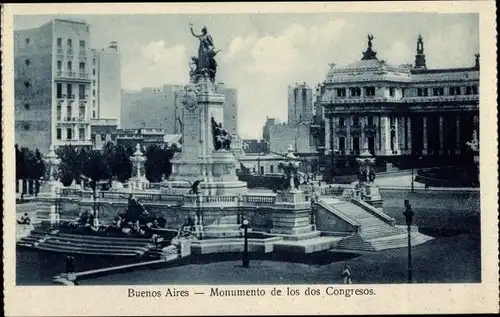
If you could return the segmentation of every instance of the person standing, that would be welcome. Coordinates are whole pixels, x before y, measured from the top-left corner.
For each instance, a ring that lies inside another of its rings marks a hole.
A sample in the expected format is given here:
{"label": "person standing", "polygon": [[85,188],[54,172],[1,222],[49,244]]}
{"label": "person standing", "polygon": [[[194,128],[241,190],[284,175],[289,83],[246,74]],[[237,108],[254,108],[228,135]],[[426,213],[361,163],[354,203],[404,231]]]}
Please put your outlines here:
{"label": "person standing", "polygon": [[344,284],[352,284],[351,273],[349,268],[346,263],[342,272],[342,275],[344,279]]}

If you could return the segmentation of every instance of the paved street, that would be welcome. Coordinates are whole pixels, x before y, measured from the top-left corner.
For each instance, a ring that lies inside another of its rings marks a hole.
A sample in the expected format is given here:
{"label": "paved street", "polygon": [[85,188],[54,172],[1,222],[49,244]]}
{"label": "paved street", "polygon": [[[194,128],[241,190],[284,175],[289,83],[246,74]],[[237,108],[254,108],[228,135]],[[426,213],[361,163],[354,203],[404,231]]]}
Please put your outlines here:
{"label": "paved street", "polygon": [[[345,263],[350,266],[353,276],[353,283],[359,284],[378,283],[405,283],[407,276],[407,248],[400,248],[352,258],[345,261],[338,259],[339,255],[327,252],[324,256],[324,263],[310,264],[275,261],[263,261],[253,260],[249,269],[242,269],[240,261],[235,260],[207,263],[194,264],[178,267],[153,270],[146,270],[106,276],[80,282],[84,285],[115,285],[144,284],[262,284],[327,283],[338,284],[342,283],[341,272]],[[478,235],[460,235],[452,237],[441,237],[413,248],[414,280],[419,283],[438,282],[458,283],[463,282],[480,282],[480,239]]]}

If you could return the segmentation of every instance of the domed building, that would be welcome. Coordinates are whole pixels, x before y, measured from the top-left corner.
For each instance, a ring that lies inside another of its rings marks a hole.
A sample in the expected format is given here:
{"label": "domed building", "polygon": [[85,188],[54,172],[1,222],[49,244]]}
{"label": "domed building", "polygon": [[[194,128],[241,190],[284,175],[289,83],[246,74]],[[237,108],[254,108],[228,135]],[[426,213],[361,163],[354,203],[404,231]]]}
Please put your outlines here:
{"label": "domed building", "polygon": [[379,164],[391,163],[401,168],[406,168],[415,163],[415,160],[442,162],[458,162],[467,150],[466,142],[472,140],[474,130],[478,131],[479,119],[479,55],[476,55],[475,65],[467,68],[431,69],[426,68],[423,37],[418,36],[415,65],[395,66],[377,58],[377,54],[372,47],[373,36],[369,35],[367,48],[360,60],[342,67],[337,67],[332,63],[325,82],[319,87],[318,103],[324,107],[325,127],[325,146],[323,163],[327,171],[334,163],[336,168],[348,166],[356,156],[366,150],[376,157]]}

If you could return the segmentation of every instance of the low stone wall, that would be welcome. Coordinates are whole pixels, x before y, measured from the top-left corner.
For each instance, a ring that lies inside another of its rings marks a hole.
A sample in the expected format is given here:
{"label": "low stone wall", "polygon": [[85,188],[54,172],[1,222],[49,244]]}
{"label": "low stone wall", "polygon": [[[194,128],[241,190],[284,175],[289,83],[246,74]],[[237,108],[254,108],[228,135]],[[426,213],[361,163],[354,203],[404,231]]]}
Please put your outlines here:
{"label": "low stone wall", "polygon": [[333,236],[340,236],[353,233],[356,233],[358,229],[355,225],[349,223],[332,212],[319,204],[316,207],[315,219],[316,223],[316,229],[328,235]]}

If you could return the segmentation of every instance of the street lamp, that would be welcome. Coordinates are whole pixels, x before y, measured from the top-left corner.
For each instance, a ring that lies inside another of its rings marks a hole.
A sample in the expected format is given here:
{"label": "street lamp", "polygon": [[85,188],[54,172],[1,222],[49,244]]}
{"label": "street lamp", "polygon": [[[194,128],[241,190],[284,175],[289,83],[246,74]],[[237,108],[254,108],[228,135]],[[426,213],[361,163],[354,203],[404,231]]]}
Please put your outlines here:
{"label": "street lamp", "polygon": [[242,228],[244,229],[244,246],[242,258],[242,265],[244,268],[248,268],[249,267],[249,263],[248,244],[248,229],[249,223],[247,219],[244,219],[241,227]]}
{"label": "street lamp", "polygon": [[406,219],[407,230],[408,234],[408,283],[412,283],[412,270],[411,249],[411,230],[412,220],[415,213],[412,209],[408,199],[405,199],[404,204],[405,202],[405,210],[403,213]]}

